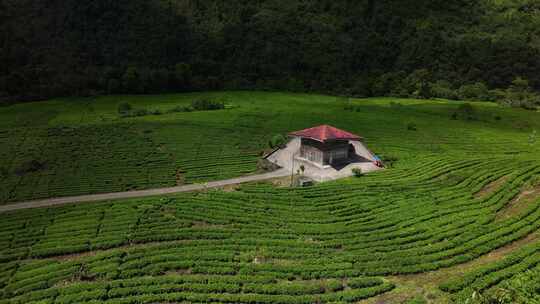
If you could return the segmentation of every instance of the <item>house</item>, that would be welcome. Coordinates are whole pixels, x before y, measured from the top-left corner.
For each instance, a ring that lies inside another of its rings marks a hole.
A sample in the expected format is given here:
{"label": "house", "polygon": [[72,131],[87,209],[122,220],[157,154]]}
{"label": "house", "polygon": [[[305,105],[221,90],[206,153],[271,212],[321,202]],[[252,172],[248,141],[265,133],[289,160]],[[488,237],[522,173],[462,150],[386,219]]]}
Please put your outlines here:
{"label": "house", "polygon": [[363,142],[363,138],[355,134],[327,125],[319,126],[289,133],[290,140],[285,147],[277,150],[266,156],[267,160],[281,167],[291,170],[291,173],[297,173],[299,169],[303,175],[320,182],[341,178],[354,175],[352,171],[355,167],[361,169],[364,173],[381,169],[378,165],[376,156],[367,149]]}

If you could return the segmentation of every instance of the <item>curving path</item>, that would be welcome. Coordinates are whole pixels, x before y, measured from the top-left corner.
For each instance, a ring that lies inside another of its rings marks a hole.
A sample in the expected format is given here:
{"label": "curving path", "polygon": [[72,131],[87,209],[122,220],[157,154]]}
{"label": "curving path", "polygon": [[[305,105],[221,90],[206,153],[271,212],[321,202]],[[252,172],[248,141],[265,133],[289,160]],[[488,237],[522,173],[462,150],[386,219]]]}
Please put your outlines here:
{"label": "curving path", "polygon": [[238,184],[265,180],[287,176],[291,174],[290,170],[283,169],[263,174],[246,176],[224,180],[210,182],[202,184],[195,184],[163,188],[121,192],[96,194],[76,196],[55,198],[14,203],[0,206],[0,213],[25,209],[49,207],[73,203],[80,203],[129,198],[134,198],[169,194],[202,190]]}

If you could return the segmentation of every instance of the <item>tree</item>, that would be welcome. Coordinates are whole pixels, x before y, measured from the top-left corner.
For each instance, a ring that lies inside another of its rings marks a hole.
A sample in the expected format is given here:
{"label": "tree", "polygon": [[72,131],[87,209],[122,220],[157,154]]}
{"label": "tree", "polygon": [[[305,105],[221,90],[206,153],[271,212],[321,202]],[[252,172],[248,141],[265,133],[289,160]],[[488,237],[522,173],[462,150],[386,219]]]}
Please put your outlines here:
{"label": "tree", "polygon": [[117,110],[120,115],[124,115],[128,113],[133,109],[131,105],[130,104],[126,102],[123,102],[119,104]]}
{"label": "tree", "polygon": [[[532,0],[512,1],[419,0],[415,1],[302,1],[298,0],[232,1],[174,1],[170,0],[92,1],[12,1],[0,1],[0,28],[4,29],[0,35],[0,80],[9,99],[16,100],[38,99],[63,95],[84,95],[95,92],[105,93],[203,90],[216,89],[251,89],[306,90],[363,96],[386,95],[428,98],[433,94],[438,97],[453,98],[451,88],[458,88],[465,83],[464,91],[479,89],[478,82],[492,89],[505,89],[516,74],[530,80],[531,91],[540,89],[539,40],[535,34],[540,26],[537,5]],[[476,93],[463,92],[469,98],[480,99]],[[448,81],[450,85],[438,83],[437,79]]]}
{"label": "tree", "polygon": [[430,85],[432,86],[431,87],[431,92],[434,97],[447,99],[454,100],[458,99],[458,93],[452,88],[452,84],[448,81],[444,80],[440,80]]}
{"label": "tree", "polygon": [[132,66],[133,67],[128,67],[122,77],[122,82],[124,90],[128,92],[132,91],[136,91],[136,92],[140,90],[139,85],[139,74],[137,68]]}
{"label": "tree", "polygon": [[409,75],[403,82],[402,86],[410,97],[418,98],[427,99],[431,98],[431,89],[430,85],[431,79],[431,73],[426,69],[418,69]]}
{"label": "tree", "polygon": [[184,63],[179,63],[175,65],[174,71],[175,87],[182,90],[184,89],[188,89],[190,86],[192,75],[191,65]]}
{"label": "tree", "polygon": [[463,100],[469,100],[486,101],[490,99],[489,90],[485,84],[481,82],[476,82],[478,83],[464,85],[459,88],[458,93],[458,97]]}
{"label": "tree", "polygon": [[532,91],[529,85],[529,81],[520,77],[516,77],[512,82],[509,88],[506,90],[504,99],[502,102],[503,104],[514,107],[521,107],[527,109],[536,109],[537,106],[540,105],[540,96]]}
{"label": "tree", "polygon": [[284,135],[278,134],[272,137],[269,143],[270,148],[274,149],[275,148],[282,148],[287,142],[287,140]]}

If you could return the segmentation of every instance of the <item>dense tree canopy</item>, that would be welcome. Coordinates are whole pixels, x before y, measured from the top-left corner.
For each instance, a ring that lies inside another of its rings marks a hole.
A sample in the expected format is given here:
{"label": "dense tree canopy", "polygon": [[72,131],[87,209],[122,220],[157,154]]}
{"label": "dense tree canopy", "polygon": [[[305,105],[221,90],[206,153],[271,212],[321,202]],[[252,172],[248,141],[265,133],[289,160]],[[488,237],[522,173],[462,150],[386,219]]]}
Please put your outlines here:
{"label": "dense tree canopy", "polygon": [[243,0],[233,1],[211,0],[101,0],[89,1],[67,0],[1,0],[0,8],[0,98],[12,100],[31,100],[55,96],[115,93],[144,93],[172,91],[227,89],[271,89],[330,92],[362,96],[381,95],[415,95],[426,98],[428,84],[436,92],[456,92],[464,85],[484,86],[488,89],[509,87],[518,76],[527,79],[533,89],[540,89],[540,6],[535,0],[483,0],[477,1],[455,0],[327,0],[315,1],[293,0]]}

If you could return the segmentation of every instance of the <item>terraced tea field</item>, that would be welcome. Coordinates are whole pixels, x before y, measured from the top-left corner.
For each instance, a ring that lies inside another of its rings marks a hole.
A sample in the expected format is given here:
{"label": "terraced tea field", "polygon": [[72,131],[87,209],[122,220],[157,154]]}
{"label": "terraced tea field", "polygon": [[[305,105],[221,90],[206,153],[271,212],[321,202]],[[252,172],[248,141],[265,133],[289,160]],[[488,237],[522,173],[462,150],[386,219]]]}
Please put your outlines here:
{"label": "terraced tea field", "polygon": [[[0,108],[0,176],[2,180],[0,191],[0,203],[13,202],[41,198],[124,191],[162,187],[224,179],[256,172],[261,153],[268,148],[268,142],[274,135],[325,123],[357,133],[365,137],[370,148],[378,154],[406,159],[429,153],[491,154],[506,155],[532,151],[527,138],[538,125],[537,113],[499,108],[492,104],[480,103],[476,106],[475,121],[468,121],[463,117],[453,121],[450,116],[459,109],[459,102],[402,100],[388,99],[353,100],[351,109],[345,110],[343,99],[329,96],[254,92],[225,92],[219,93],[143,96],[117,96],[77,99],[63,99],[37,103],[21,104]],[[226,110],[181,113],[167,113],[171,109],[201,98],[226,102]],[[118,105],[127,101],[136,109],[159,110],[164,114],[130,118],[120,118],[117,112]],[[417,125],[417,131],[406,131],[409,123]]]}
{"label": "terraced tea field", "polygon": [[[336,97],[269,93],[232,92],[208,94],[233,105],[227,110],[205,112],[179,113],[123,119],[115,117],[116,100],[129,98],[133,106],[166,109],[198,95],[131,97],[105,97],[68,107],[69,101],[53,101],[40,104],[44,114],[22,112],[27,104],[0,109],[3,118],[14,114],[18,119],[3,119],[0,124],[17,127],[4,131],[2,154],[10,159],[8,173],[26,160],[42,155],[46,168],[2,180],[5,201],[39,197],[159,186],[178,183],[178,170],[184,182],[206,181],[255,171],[258,154],[272,135],[326,122],[365,136],[369,147],[379,155],[397,159],[392,168],[369,175],[301,188],[277,187],[270,183],[247,184],[234,188],[141,199],[124,200],[12,212],[0,215],[0,303],[431,303],[464,303],[472,298],[480,304],[483,296],[506,299],[504,303],[537,303],[540,299],[540,147],[532,131],[540,126],[538,113],[502,108],[483,103],[475,104],[475,118],[452,120],[450,115],[459,108],[459,102],[380,99],[353,101],[354,110],[346,110]],[[416,123],[417,131],[406,129],[410,122]],[[70,156],[89,157],[69,162]],[[47,131],[73,135],[61,137]],[[6,133],[18,135],[9,140]]]}

